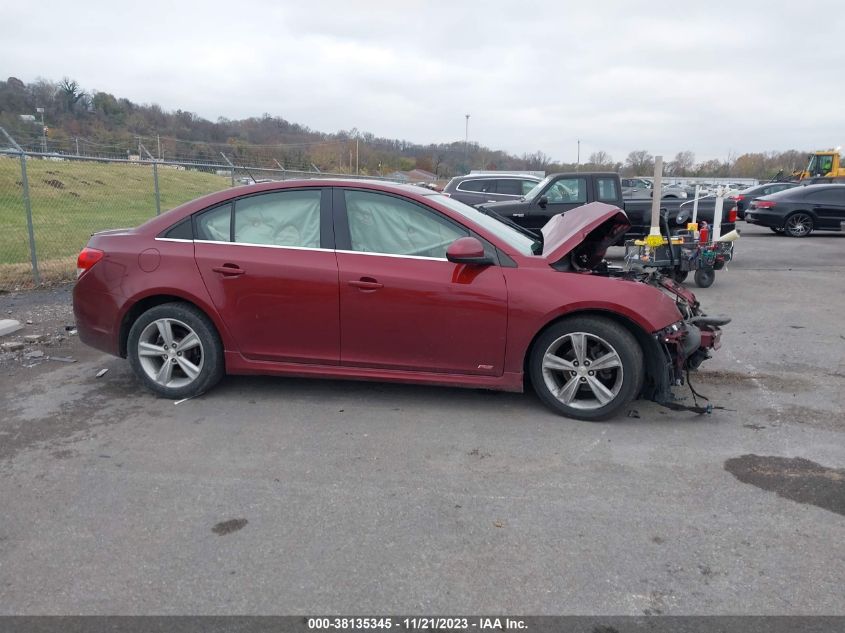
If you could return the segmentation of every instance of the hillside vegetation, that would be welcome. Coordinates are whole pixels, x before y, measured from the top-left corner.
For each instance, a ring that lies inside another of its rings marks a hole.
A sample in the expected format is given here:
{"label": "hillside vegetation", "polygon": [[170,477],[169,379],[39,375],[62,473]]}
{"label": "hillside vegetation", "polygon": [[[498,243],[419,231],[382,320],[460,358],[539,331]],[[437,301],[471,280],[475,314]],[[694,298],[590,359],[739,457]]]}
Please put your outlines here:
{"label": "hillside vegetation", "polygon": [[[518,156],[460,140],[450,143],[421,145],[395,139],[387,139],[353,129],[329,133],[319,132],[270,114],[235,121],[221,118],[213,122],[183,110],[166,111],[157,105],[141,105],[103,91],[89,91],[67,78],[58,83],[44,80],[26,84],[15,77],[0,82],[0,123],[28,148],[39,151],[45,142],[49,151],[90,154],[126,157],[127,151],[137,151],[139,140],[154,154],[174,158],[220,162],[222,150],[238,164],[310,170],[312,165],[325,172],[348,173],[355,168],[351,155],[358,139],[358,167],[363,174],[378,175],[398,170],[423,169],[444,178],[478,169],[541,170],[548,172],[574,170],[575,165],[559,162],[539,151]],[[696,163],[694,153],[680,148],[675,157],[665,162],[668,176],[730,176],[769,179],[781,169],[788,171],[805,163],[807,151],[759,152]],[[636,175],[652,175],[654,159],[647,149],[634,149],[621,161],[600,150],[592,153],[580,167],[584,169],[610,169]],[[44,140],[36,107],[43,107],[45,125],[50,129]],[[35,120],[22,121],[21,116],[38,116]]]}

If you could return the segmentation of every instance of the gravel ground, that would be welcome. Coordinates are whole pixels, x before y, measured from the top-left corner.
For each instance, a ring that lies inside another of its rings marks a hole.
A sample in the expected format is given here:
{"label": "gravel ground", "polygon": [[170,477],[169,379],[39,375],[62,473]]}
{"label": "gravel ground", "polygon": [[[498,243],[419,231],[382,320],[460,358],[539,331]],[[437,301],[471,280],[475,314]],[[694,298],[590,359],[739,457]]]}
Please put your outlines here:
{"label": "gravel ground", "polygon": [[[599,425],[555,417],[531,395],[349,382],[231,376],[208,395],[176,405],[141,390],[125,362],[84,347],[65,327],[72,324],[69,287],[0,296],[0,317],[33,322],[3,342],[31,334],[48,334],[46,341],[0,357],[0,614],[216,614],[413,613],[622,614],[845,614],[845,470],[845,335],[842,328],[845,233],[794,240],[747,226],[729,271],[719,272],[714,287],[695,291],[710,312],[732,315],[722,350],[693,377],[696,388],[724,408],[707,417],[671,412],[650,403],[634,403],[635,416]],[[75,364],[48,359],[71,356]]]}

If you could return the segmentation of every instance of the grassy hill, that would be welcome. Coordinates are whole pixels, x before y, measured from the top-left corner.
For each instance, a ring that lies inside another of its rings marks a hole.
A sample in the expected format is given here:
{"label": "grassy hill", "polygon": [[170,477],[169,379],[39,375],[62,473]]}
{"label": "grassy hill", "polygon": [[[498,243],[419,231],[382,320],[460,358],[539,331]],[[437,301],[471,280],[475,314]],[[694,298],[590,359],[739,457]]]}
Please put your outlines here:
{"label": "grassy hill", "polygon": [[[27,160],[27,167],[37,254],[43,278],[50,279],[73,277],[75,269],[75,258],[92,233],[104,229],[136,226],[154,216],[156,212],[152,166],[144,165],[42,160]],[[30,276],[30,259],[19,157],[0,156],[0,288],[26,284]],[[158,170],[162,212],[201,195],[224,189],[230,185],[229,178],[205,172],[181,170],[161,166]]]}

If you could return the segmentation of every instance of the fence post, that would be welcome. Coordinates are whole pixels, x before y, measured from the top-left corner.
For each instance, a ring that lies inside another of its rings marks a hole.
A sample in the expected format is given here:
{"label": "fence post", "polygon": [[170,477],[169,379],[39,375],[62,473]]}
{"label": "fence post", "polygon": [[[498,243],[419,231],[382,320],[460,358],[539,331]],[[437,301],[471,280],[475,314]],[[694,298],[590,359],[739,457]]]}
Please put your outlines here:
{"label": "fence post", "polygon": [[234,187],[235,185],[235,166],[223,152],[220,152],[220,154],[226,162],[231,168],[231,186]]}
{"label": "fence post", "polygon": [[27,225],[33,280],[36,285],[40,285],[41,282],[37,258],[30,196],[26,163],[26,156],[22,151],[20,155],[24,206],[26,213]]}
{"label": "fence post", "polygon": [[34,234],[31,203],[26,164],[26,155],[24,151],[2,126],[0,126],[0,132],[19,153],[21,163],[22,189],[23,199],[27,222],[27,227],[33,280],[36,285],[40,285],[41,281],[38,266]]}
{"label": "fence post", "polygon": [[157,161],[146,148],[146,147],[139,143],[139,148],[142,148],[143,150],[152,162],[154,183],[154,188],[156,207],[156,216],[160,215],[161,211],[160,193],[157,169]]}
{"label": "fence post", "polygon": [[155,188],[156,215],[160,215],[161,211],[160,193],[158,176],[157,167],[157,163],[153,161],[154,190]]}

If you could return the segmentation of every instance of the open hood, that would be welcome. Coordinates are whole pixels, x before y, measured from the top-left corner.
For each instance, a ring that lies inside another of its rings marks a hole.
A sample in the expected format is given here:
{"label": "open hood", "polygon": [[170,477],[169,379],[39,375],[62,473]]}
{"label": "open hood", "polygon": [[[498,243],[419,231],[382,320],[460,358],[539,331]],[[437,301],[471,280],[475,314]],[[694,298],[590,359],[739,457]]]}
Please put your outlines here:
{"label": "open hood", "polygon": [[543,249],[542,256],[551,264],[555,264],[571,253],[575,264],[580,268],[590,269],[602,261],[609,246],[613,245],[629,229],[631,225],[624,211],[613,205],[597,202],[593,202],[552,217],[542,229],[543,241]]}

